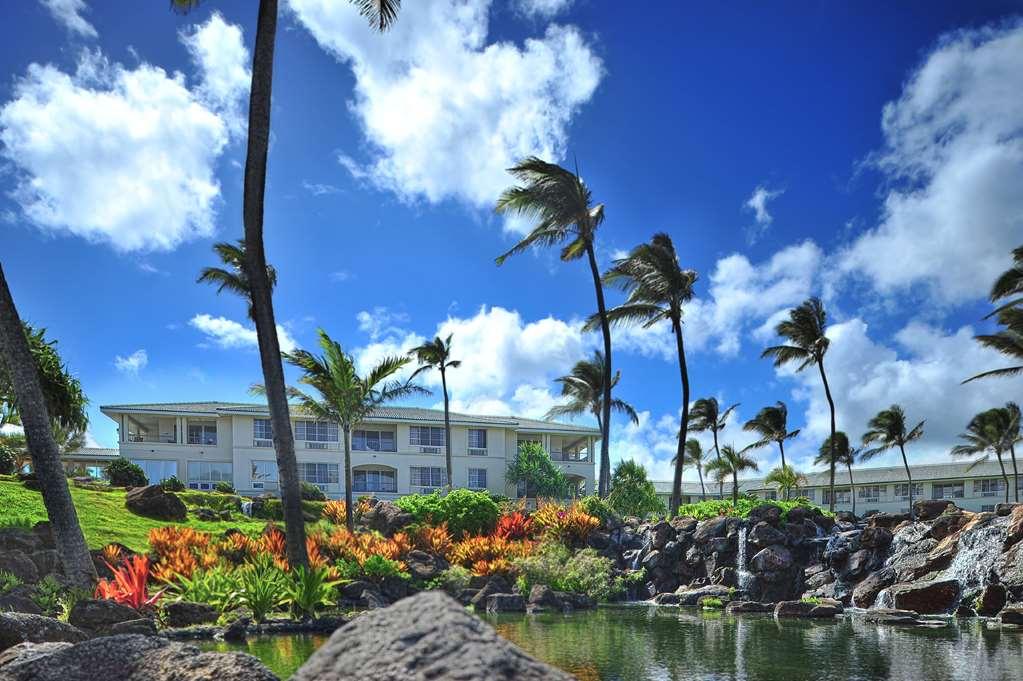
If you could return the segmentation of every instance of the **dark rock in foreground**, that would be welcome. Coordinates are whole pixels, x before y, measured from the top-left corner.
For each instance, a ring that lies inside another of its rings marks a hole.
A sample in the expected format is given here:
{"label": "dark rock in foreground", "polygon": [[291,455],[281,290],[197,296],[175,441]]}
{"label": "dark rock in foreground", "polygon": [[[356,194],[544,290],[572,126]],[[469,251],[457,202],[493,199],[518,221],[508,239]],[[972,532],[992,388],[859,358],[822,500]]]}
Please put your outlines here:
{"label": "dark rock in foreground", "polygon": [[407,598],[385,609],[365,614],[335,632],[330,638],[293,677],[293,681],[320,681],[328,679],[387,681],[422,681],[438,679],[457,679],[461,681],[506,680],[536,680],[569,681],[571,676],[534,659],[509,642],[499,637],[491,627],[474,616],[444,593],[432,591]]}
{"label": "dark rock in foreground", "polygon": [[278,681],[276,677],[254,657],[246,654],[202,652],[194,646],[171,642],[164,638],[127,635],[98,638],[72,645],[65,643],[20,644],[6,651],[0,659],[0,679],[7,681],[95,681],[99,679],[116,679],[122,681],[260,681]]}
{"label": "dark rock in foreground", "polygon": [[39,615],[20,613],[0,613],[0,651],[22,643],[66,642],[75,643],[86,640],[88,636],[85,632],[74,626],[59,621],[55,619]]}
{"label": "dark rock in foreground", "polygon": [[[138,620],[140,616],[138,612],[129,607],[110,600],[94,599],[86,599],[77,602],[72,608],[68,620],[69,624],[76,626],[92,635],[102,635],[112,633],[115,625]],[[124,633],[139,633],[137,632],[120,632]]]}
{"label": "dark rock in foreground", "polygon": [[960,593],[960,584],[952,578],[943,580],[925,581],[895,585],[889,589],[896,609],[912,610],[922,614],[937,614],[949,612],[954,608],[958,601]]}

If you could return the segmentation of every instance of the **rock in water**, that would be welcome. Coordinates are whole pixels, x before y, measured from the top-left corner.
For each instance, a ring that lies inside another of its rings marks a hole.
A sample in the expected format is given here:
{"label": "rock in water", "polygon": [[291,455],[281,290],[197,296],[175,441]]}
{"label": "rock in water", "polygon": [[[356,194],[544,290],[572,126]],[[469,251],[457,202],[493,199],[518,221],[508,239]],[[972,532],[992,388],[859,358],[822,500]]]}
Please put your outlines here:
{"label": "rock in water", "polygon": [[945,580],[923,581],[900,584],[890,587],[890,591],[896,609],[911,610],[921,614],[938,614],[950,612],[958,602],[961,587],[956,579],[945,579]]}
{"label": "rock in water", "polygon": [[45,643],[41,644],[22,644],[11,649],[0,664],[0,677],[6,681],[95,681],[99,679],[115,679],[122,681],[278,681],[277,677],[255,658],[247,654],[202,652],[195,646],[172,642],[162,638],[126,635],[97,638],[73,645]]}
{"label": "rock in water", "polygon": [[431,591],[407,598],[388,608],[365,614],[335,632],[292,678],[293,681],[326,681],[330,679],[385,681],[420,681],[456,678],[460,681],[533,680],[569,681],[572,677],[532,658],[511,643],[498,636],[491,627],[474,616],[443,592]]}

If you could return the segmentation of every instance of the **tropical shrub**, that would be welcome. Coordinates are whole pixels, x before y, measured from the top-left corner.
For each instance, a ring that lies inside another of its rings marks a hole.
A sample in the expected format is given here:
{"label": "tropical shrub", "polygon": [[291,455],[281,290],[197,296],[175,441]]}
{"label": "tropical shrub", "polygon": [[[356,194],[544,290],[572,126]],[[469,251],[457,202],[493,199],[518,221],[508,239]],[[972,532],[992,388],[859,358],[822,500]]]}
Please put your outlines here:
{"label": "tropical shrub", "polygon": [[14,473],[17,465],[18,455],[14,449],[5,443],[0,443],[0,475],[10,475]]}
{"label": "tropical shrub", "polygon": [[238,579],[236,573],[219,566],[209,569],[195,572],[191,577],[180,577],[173,583],[168,592],[168,597],[177,601],[183,601],[205,603],[222,613],[232,609],[236,606],[238,586]]}
{"label": "tropical shrub", "polygon": [[258,554],[248,563],[234,572],[237,578],[236,588],[237,604],[251,610],[254,621],[263,622],[269,613],[283,605],[288,581],[284,573],[277,565],[276,559],[266,554]]}
{"label": "tropical shrub", "polygon": [[588,495],[578,500],[579,507],[588,514],[597,518],[602,524],[605,523],[614,516],[614,512],[605,500],[596,495]]}
{"label": "tropical shrub", "polygon": [[513,484],[525,484],[526,497],[535,498],[561,498],[567,495],[569,487],[564,471],[553,462],[550,456],[538,442],[527,442],[521,444],[515,459],[510,462],[506,474],[506,479]]}
{"label": "tropical shrub", "polygon": [[652,483],[648,480],[645,468],[631,459],[617,463],[611,479],[611,492],[608,497],[607,504],[613,511],[623,516],[636,516],[642,518],[653,514],[662,515],[666,513],[665,505],[658,496]]}
{"label": "tropical shrub", "polygon": [[533,555],[512,560],[513,567],[520,574],[515,584],[522,594],[527,596],[535,584],[545,584],[557,591],[585,594],[598,601],[606,601],[625,592],[630,580],[614,573],[614,566],[611,560],[599,555],[594,549],[583,549],[573,554],[568,548],[557,542],[544,543]]}
{"label": "tropical shrub", "polygon": [[64,586],[52,575],[47,575],[42,579],[36,585],[32,600],[46,615],[51,616],[58,613],[60,609],[60,602],[65,590]]}
{"label": "tropical shrub", "polygon": [[223,494],[234,495],[236,491],[232,484],[226,481],[221,480],[215,483],[214,487],[214,491],[218,493]]}
{"label": "tropical shrub", "polygon": [[459,565],[452,565],[441,573],[439,580],[439,586],[452,594],[456,594],[463,589],[468,588],[472,574],[467,568]]}
{"label": "tropical shrub", "polygon": [[69,620],[71,612],[76,604],[81,601],[90,599],[93,594],[84,589],[74,587],[64,591],[59,598],[58,607],[56,618],[60,621],[67,623]]}
{"label": "tropical shrub", "polygon": [[119,564],[123,558],[123,552],[120,546],[116,544],[108,544],[103,547],[101,554],[106,563],[115,566],[119,565]]}
{"label": "tropical shrub", "polygon": [[101,579],[97,584],[94,595],[96,598],[112,600],[140,611],[143,607],[154,605],[163,593],[163,589],[151,595],[148,588],[150,572],[150,563],[149,558],[143,555],[135,555],[124,562],[122,566],[115,568],[110,566],[113,573],[113,580]]}
{"label": "tropical shrub", "polygon": [[454,544],[449,555],[450,562],[470,568],[477,574],[481,575],[504,571],[505,563],[492,563],[496,561],[511,561],[511,559],[529,555],[533,549],[533,543],[529,541],[513,541],[491,535],[468,537]]}
{"label": "tropical shrub", "polygon": [[328,570],[315,568],[307,569],[299,565],[289,573],[290,579],[286,582],[282,604],[290,608],[293,617],[304,619],[312,618],[318,609],[335,605],[334,592],[339,582],[331,580]]}
{"label": "tropical shrub", "polygon": [[5,570],[0,570],[0,595],[22,584],[22,580],[12,573]]}
{"label": "tropical shrub", "polygon": [[495,536],[505,539],[516,540],[522,540],[530,537],[532,532],[532,522],[530,518],[520,511],[515,511],[509,514],[502,515],[499,519],[494,532]]}
{"label": "tropical shrub", "polygon": [[702,609],[707,610],[720,610],[724,608],[724,603],[719,597],[705,597],[700,601]]}
{"label": "tropical shrub", "polygon": [[827,510],[821,509],[804,497],[790,500],[769,500],[740,496],[737,504],[733,505],[732,500],[707,500],[680,506],[677,515],[681,517],[690,517],[700,520],[724,515],[745,518],[754,508],[766,504],[774,505],[782,509],[782,518],[785,519],[791,509],[798,507],[818,509],[826,515],[832,515]]}
{"label": "tropical shrub", "polygon": [[437,492],[428,495],[416,494],[399,498],[396,503],[401,509],[411,514],[419,522],[435,525],[446,524],[449,532],[456,538],[465,535],[488,533],[494,529],[500,511],[497,504],[488,493],[457,488],[443,497]]}
{"label": "tropical shrub", "polygon": [[345,501],[341,500],[333,500],[325,502],[322,512],[322,517],[325,518],[335,525],[342,525],[346,523],[346,519],[347,505]]}
{"label": "tropical shrub", "polygon": [[590,532],[600,526],[600,522],[597,518],[586,513],[577,502],[565,507],[553,502],[541,502],[532,517],[532,522],[539,532],[547,538],[571,545],[580,545],[584,544]]}
{"label": "tropical shrub", "polygon": [[401,497],[395,502],[398,507],[412,515],[417,522],[438,525],[444,522],[441,506],[441,496],[439,492],[434,492],[430,494],[412,494]]}
{"label": "tropical shrub", "polygon": [[348,560],[342,559],[338,561],[337,568],[342,580],[347,581],[363,580],[380,583],[392,578],[403,579],[410,579],[410,574],[403,569],[403,564],[398,561],[386,558],[379,555],[370,555],[361,564],[354,560]]}
{"label": "tropical shrub", "polygon": [[300,486],[300,495],[303,500],[310,501],[326,501],[326,496],[322,489],[313,484],[306,481],[301,481]]}
{"label": "tropical shrub", "polygon": [[453,540],[445,522],[437,526],[422,524],[412,530],[412,540],[415,547],[426,552],[447,558],[453,545]]}
{"label": "tropical shrub", "polygon": [[112,486],[127,487],[136,487],[148,485],[148,480],[142,468],[123,457],[119,457],[112,460],[107,466],[104,473]]}
{"label": "tropical shrub", "polygon": [[180,479],[175,476],[163,480],[160,484],[164,491],[171,492],[181,492],[186,489],[184,484]]}

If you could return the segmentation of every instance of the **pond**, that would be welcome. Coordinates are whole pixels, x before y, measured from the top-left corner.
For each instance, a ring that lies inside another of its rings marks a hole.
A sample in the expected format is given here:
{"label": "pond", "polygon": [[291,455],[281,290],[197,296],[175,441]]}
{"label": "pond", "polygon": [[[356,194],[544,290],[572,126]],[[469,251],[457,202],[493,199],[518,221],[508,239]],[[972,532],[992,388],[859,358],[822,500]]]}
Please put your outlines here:
{"label": "pond", "polygon": [[[574,674],[583,681],[678,681],[692,679],[785,680],[822,679],[917,681],[921,679],[1004,681],[1023,679],[1023,630],[989,628],[982,620],[965,621],[941,628],[900,628],[867,624],[847,616],[832,621],[776,620],[770,616],[732,616],[686,609],[643,606],[603,607],[593,611],[570,614],[514,615],[483,615],[499,633],[538,658]],[[282,678],[288,678],[326,637],[292,636],[251,640],[247,647],[221,643],[205,644],[205,649],[244,650],[259,657]]]}

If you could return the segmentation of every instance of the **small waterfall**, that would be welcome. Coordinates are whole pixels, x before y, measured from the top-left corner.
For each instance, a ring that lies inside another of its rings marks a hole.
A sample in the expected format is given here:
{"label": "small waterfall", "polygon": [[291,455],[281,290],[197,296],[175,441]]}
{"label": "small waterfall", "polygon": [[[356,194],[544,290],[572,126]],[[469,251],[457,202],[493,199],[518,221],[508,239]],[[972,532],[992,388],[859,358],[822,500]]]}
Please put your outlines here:
{"label": "small waterfall", "polygon": [[632,560],[630,567],[633,570],[638,570],[641,566],[642,560],[652,546],[652,539],[649,533],[648,533],[643,546],[635,555]]}
{"label": "small waterfall", "polygon": [[995,564],[1001,556],[1001,548],[1005,538],[1005,522],[992,522],[984,526],[967,531],[958,539],[958,550],[950,565],[942,574],[943,579],[956,579],[960,585],[960,591],[963,595],[978,591],[991,581],[989,577],[994,570]]}
{"label": "small waterfall", "polygon": [[247,517],[252,517],[253,502],[250,500],[248,501],[243,501],[241,504],[241,512]]}
{"label": "small waterfall", "polygon": [[885,608],[895,608],[894,599],[889,588],[883,588],[878,594],[873,605],[871,607],[876,609]]}
{"label": "small waterfall", "polygon": [[737,569],[738,585],[739,591],[748,592],[755,577],[748,571],[747,566],[748,565],[747,544],[748,526],[743,524],[739,531],[738,538],[738,546]]}

